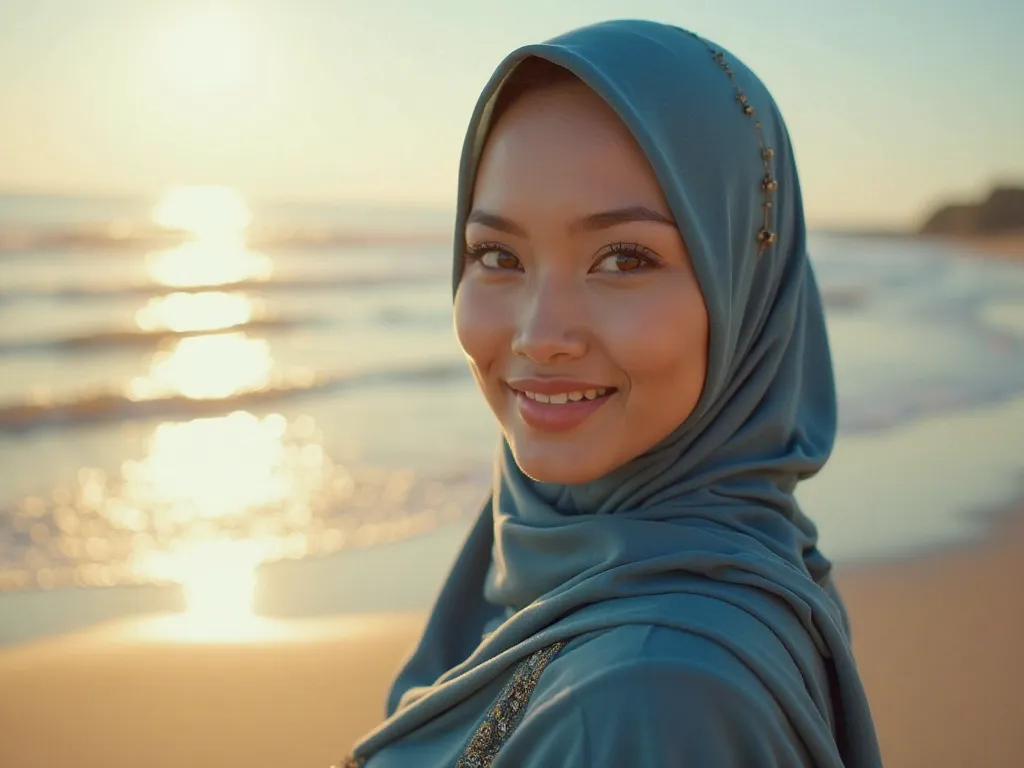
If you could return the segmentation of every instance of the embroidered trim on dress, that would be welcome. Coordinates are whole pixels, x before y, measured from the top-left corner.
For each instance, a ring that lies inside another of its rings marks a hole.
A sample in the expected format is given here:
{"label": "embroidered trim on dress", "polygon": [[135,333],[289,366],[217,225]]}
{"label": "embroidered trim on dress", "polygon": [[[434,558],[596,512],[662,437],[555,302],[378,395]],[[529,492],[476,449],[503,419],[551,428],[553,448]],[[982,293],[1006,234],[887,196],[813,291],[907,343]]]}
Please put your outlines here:
{"label": "embroidered trim on dress", "polygon": [[519,663],[486,715],[454,768],[489,768],[500,749],[521,721],[532,693],[536,686],[542,673],[550,662],[565,645],[564,640],[540,649]]}
{"label": "embroidered trim on dress", "polygon": [[[489,768],[500,749],[513,732],[523,717],[528,703],[543,671],[566,643],[560,641],[536,651],[518,663],[509,680],[499,693],[456,764],[455,768]],[[348,756],[345,760],[330,768],[363,768],[366,759]]]}

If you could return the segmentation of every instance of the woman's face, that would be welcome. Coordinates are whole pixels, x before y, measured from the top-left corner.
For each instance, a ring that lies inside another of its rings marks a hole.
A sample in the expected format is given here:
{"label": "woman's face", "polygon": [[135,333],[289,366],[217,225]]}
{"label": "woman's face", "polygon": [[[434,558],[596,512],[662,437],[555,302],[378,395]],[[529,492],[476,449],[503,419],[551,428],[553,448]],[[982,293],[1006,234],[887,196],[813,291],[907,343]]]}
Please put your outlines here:
{"label": "woman's face", "polygon": [[646,451],[671,433],[691,413],[701,394],[707,368],[708,320],[706,307],[684,244],[654,174],[638,145],[612,110],[585,85],[572,83],[531,91],[514,102],[492,130],[479,166],[465,237],[467,262],[455,300],[455,328],[478,384],[499,421],[521,470],[536,481],[576,485],[597,479]]}

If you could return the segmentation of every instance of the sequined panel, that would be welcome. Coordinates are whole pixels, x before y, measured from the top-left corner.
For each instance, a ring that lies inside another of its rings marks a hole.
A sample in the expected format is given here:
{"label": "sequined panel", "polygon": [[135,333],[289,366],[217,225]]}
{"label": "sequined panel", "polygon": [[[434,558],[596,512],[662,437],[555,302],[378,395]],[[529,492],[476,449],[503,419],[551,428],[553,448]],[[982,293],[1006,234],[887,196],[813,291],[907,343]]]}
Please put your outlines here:
{"label": "sequined panel", "polygon": [[[564,646],[566,642],[558,642],[533,653],[518,664],[509,680],[500,692],[456,764],[455,768],[486,768],[491,765],[499,750],[521,720],[533,691],[544,669]],[[362,768],[366,760],[350,756],[330,768]]]}
{"label": "sequined panel", "polygon": [[489,768],[501,747],[514,731],[521,720],[533,691],[544,669],[564,646],[565,642],[558,642],[535,652],[518,664],[509,680],[500,692],[454,768]]}

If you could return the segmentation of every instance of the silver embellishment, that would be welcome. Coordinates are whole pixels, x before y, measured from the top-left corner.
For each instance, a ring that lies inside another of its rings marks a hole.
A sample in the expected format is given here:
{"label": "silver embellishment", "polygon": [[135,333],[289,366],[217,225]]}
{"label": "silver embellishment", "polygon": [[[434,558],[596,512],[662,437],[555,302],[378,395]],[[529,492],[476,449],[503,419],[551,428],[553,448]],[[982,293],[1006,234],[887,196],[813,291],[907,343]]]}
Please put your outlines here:
{"label": "silver embellishment", "polygon": [[[518,663],[509,680],[494,701],[456,764],[455,768],[489,768],[501,747],[512,733],[522,718],[531,695],[543,671],[566,643],[561,641],[540,649]],[[349,756],[332,768],[363,768],[366,759]]]}
{"label": "silver embellishment", "polygon": [[500,749],[514,731],[522,718],[530,698],[544,669],[564,646],[566,642],[557,642],[535,652],[518,664],[509,680],[499,694],[485,716],[483,721],[471,738],[455,768],[489,768]]}

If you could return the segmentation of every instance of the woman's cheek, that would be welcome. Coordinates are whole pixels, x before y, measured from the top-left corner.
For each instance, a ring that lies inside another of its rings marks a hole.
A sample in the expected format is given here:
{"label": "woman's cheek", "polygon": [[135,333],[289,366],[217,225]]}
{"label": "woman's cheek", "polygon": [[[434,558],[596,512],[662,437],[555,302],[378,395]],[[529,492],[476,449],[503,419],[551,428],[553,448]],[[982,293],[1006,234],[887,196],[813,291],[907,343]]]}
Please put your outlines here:
{"label": "woman's cheek", "polygon": [[677,378],[689,370],[701,376],[706,365],[707,345],[707,317],[703,301],[698,293],[694,298],[681,291],[652,290],[648,292],[638,292],[626,301],[614,302],[600,312],[602,345],[616,364],[635,385],[663,378]]}
{"label": "woman's cheek", "polygon": [[455,299],[455,328],[457,338],[464,352],[482,373],[502,356],[502,347],[511,343],[503,338],[510,335],[507,330],[508,322],[504,299],[491,288],[467,277],[460,286]]}

